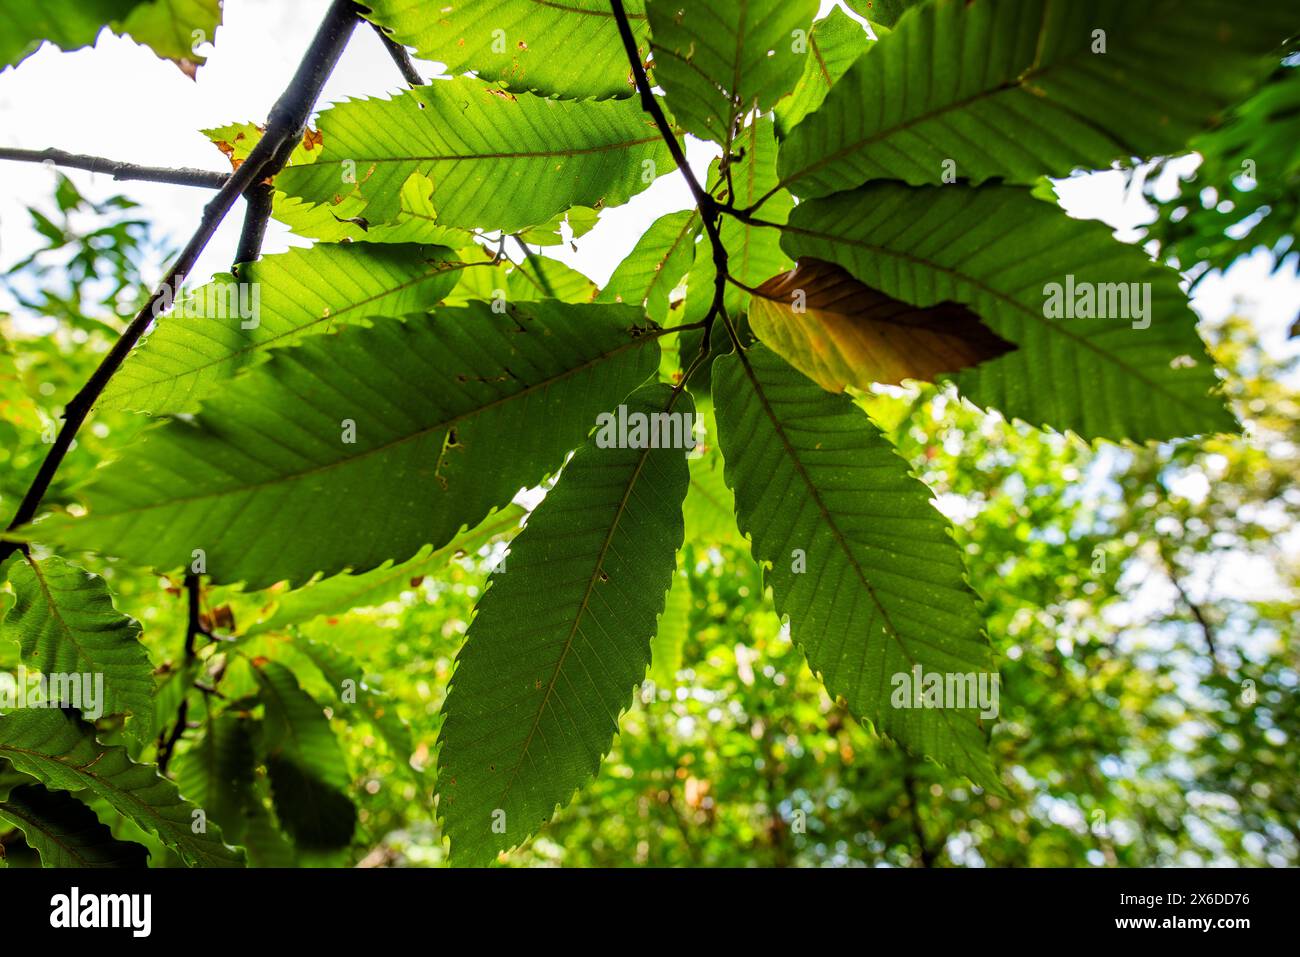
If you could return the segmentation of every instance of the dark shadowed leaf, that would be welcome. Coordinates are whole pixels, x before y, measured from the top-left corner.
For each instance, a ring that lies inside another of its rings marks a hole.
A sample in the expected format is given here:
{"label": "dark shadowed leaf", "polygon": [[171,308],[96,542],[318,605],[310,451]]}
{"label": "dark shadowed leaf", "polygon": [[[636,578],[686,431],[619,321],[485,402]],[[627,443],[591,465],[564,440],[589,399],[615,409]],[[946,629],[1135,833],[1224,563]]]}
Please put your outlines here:
{"label": "dark shadowed leaf", "polygon": [[33,783],[13,787],[6,798],[0,799],[0,821],[5,821],[21,830],[29,846],[39,853],[43,867],[72,868],[144,868],[147,864],[149,851],[141,845],[116,839],[108,827],[100,822],[92,810],[66,792],[48,790],[40,784]]}

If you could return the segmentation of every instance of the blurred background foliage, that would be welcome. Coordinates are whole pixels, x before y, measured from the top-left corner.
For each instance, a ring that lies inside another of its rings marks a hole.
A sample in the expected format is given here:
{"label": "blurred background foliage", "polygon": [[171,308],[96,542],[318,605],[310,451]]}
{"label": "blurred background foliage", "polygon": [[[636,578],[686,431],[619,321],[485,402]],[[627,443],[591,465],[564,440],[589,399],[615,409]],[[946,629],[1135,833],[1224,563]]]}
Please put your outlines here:
{"label": "blurred background foliage", "polygon": [[[644,685],[600,774],[539,836],[507,858],[510,865],[648,865],[1139,866],[1180,864],[1300,865],[1298,773],[1300,574],[1296,513],[1300,512],[1300,398],[1295,363],[1265,354],[1248,315],[1201,328],[1211,342],[1246,434],[1143,448],[1085,443],[983,414],[941,386],[861,397],[954,521],[1002,671],[1001,712],[991,741],[1009,796],[995,797],[875,736],[826,695],[782,630],[753,561],[733,530],[714,448],[695,464],[684,561],[656,649],[655,681]],[[252,783],[255,803],[236,822],[253,863],[423,867],[446,862],[431,798],[439,706],[476,598],[503,547],[500,539],[392,586],[375,606],[315,617],[276,594],[204,590],[204,619],[223,640],[203,644],[197,674],[181,669],[186,600],[179,583],[92,558],[86,566],[106,576],[124,611],[140,619],[157,672],[159,725],[173,723],[185,689],[192,704],[172,771],[186,791],[186,766],[220,714],[239,721],[255,717],[258,665],[283,663],[326,712],[340,741],[358,826],[349,845],[325,851],[296,847],[275,819],[263,766]],[[54,198],[31,213],[48,246],[7,273],[2,284],[21,308],[0,318],[0,520],[7,521],[44,453],[54,416],[86,377],[168,255],[121,197],[93,205],[60,176]],[[76,485],[150,424],[145,417],[100,412],[81,434],[46,502],[76,510]],[[155,839],[88,799],[118,835],[150,846],[155,864],[176,861]],[[11,866],[36,862],[16,831],[0,835]],[[361,682],[355,702],[339,699],[339,668]],[[17,669],[17,647],[0,646],[0,670]],[[124,740],[109,718],[99,724],[103,741]]]}
{"label": "blurred background foliage", "polygon": [[1223,269],[1259,248],[1268,250],[1277,269],[1300,262],[1295,236],[1300,233],[1300,48],[1294,41],[1275,72],[1253,95],[1235,106],[1225,122],[1196,138],[1191,144],[1200,160],[1189,170],[1187,157],[1170,158],[1136,170],[1144,195],[1156,208],[1156,217],[1146,233],[1156,242],[1162,255],[1197,280],[1214,270]]}

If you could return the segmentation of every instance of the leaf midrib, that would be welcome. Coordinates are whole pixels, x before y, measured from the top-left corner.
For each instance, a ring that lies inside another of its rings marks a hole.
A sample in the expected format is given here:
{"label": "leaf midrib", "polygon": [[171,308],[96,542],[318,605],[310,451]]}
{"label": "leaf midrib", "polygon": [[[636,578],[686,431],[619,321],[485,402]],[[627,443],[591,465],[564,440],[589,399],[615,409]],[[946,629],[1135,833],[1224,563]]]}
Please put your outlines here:
{"label": "leaf midrib", "polygon": [[[158,388],[165,383],[175,382],[247,354],[270,350],[277,341],[300,334],[323,322],[330,323],[348,313],[427,281],[440,274],[453,272],[475,264],[461,263],[448,268],[434,268],[408,280],[362,299],[357,300],[327,315],[315,317],[293,328],[256,342],[248,343],[219,357],[188,368],[178,373],[168,374],[141,384],[128,387],[116,392],[113,397],[115,403],[140,392]],[[148,349],[147,340],[140,349]],[[446,261],[438,261],[439,266],[446,265]],[[173,315],[169,319],[174,323],[177,317]]]}
{"label": "leaf midrib", "polygon": [[[464,420],[481,414],[495,407],[538,391],[620,355],[630,349],[641,347],[658,337],[642,334],[613,351],[601,354],[561,373],[430,426],[418,430],[344,458],[297,472],[279,474],[263,481],[237,486],[225,486],[209,492],[169,498],[164,501],[96,513],[101,517],[115,517],[232,495],[299,480],[308,476],[353,464],[366,458],[440,431],[444,431]],[[94,513],[85,519],[93,519]]]}
{"label": "leaf midrib", "polygon": [[[749,362],[744,350],[737,349],[736,354],[741,362],[767,417],[826,524],[884,622],[884,631],[891,637],[906,660],[914,667],[920,664],[910,651],[889,616],[848,543],[847,538],[839,528],[825,504],[818,488],[812,480],[796,450],[788,438],[782,425]],[[937,709],[949,729],[951,738],[958,743],[973,768],[979,767],[982,762],[976,759],[966,746],[963,737],[954,726],[947,709]],[[793,626],[790,634],[794,637]]]}
{"label": "leaf midrib", "polygon": [[[956,101],[928,110],[857,140],[782,178],[774,189],[764,196],[760,204],[779,190],[858,151],[863,147],[908,129],[918,124],[1007,91],[1026,88],[1030,80],[1049,73],[1056,68],[1063,68],[1083,54],[1081,50],[1045,65],[1039,65],[1049,17],[1050,3],[1045,5],[1036,43],[1035,57],[1032,64],[1014,78]],[[1095,123],[1088,122],[1094,129],[1114,142],[1114,137],[1108,132],[1097,127]],[[869,56],[878,49],[874,43],[863,56]],[[1064,104],[1054,103],[1060,108],[1067,109]]]}
{"label": "leaf midrib", "polygon": [[322,160],[310,165],[295,168],[305,172],[323,169],[350,161],[361,164],[428,162],[457,162],[469,160],[498,159],[518,159],[567,157],[607,152],[660,141],[660,137],[655,135],[647,137],[585,147],[576,147],[560,150],[549,150],[514,152],[497,152],[423,155],[405,154],[398,156],[370,157],[349,157],[345,159]]}
{"label": "leaf midrib", "polygon": [[[647,446],[643,449],[626,487],[597,557],[581,602],[578,607],[563,649],[539,705],[517,761],[498,799],[497,806],[502,808],[528,755],[531,744],[546,710],[568,654],[572,648],[579,627],[588,609],[595,586],[600,577],[605,557],[625,513],[633,490],[636,486],[652,449]],[[680,387],[673,390],[665,411],[670,411],[684,390]]]}
{"label": "leaf midrib", "polygon": [[694,235],[698,211],[693,210],[683,226],[668,248],[654,265],[651,279],[637,303],[647,303],[651,292],[663,279],[663,268],[688,235]]}
{"label": "leaf midrib", "polygon": [[962,271],[910,254],[851,237],[835,236],[786,224],[775,224],[783,231],[796,233],[825,241],[842,243],[906,261],[918,266],[946,275],[1008,305],[1018,312],[1032,319],[1043,329],[1064,337],[1141,382],[1145,386],[1158,392],[1189,411],[1198,412],[1194,404],[1186,398],[1170,391],[1161,383],[1148,377],[1140,370],[1130,365],[1118,356],[1101,348],[1092,341],[1073,332],[1063,323],[1053,322],[1010,295],[992,287]]}

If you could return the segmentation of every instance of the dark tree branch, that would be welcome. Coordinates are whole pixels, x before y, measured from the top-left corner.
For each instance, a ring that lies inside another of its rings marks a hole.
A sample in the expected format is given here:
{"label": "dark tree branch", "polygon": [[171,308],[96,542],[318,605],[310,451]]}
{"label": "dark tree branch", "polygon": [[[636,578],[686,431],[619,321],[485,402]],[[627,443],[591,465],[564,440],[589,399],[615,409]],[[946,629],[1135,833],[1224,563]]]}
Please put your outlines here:
{"label": "dark tree branch", "polygon": [[[201,618],[201,595],[200,578],[198,574],[191,572],[186,574],[184,584],[187,602],[187,617],[185,635],[182,653],[183,657],[181,681],[188,680],[185,673],[197,662],[197,640],[199,636],[211,637],[211,633],[203,626]],[[183,689],[175,720],[169,733],[164,734],[160,732],[157,755],[157,765],[160,773],[165,774],[175,749],[187,726],[189,706],[189,687]]]}
{"label": "dark tree branch", "polygon": [[176,746],[184,732],[188,717],[188,694],[184,693],[178,710],[177,719],[170,732],[165,737],[160,735],[156,762],[159,773],[165,775]]}
{"label": "dark tree branch", "polygon": [[[154,319],[171,304],[187,275],[240,194],[280,172],[299,139],[322,87],[337,62],[359,19],[354,0],[334,0],[288,87],[270,111],[265,132],[241,167],[229,176],[203,212],[200,225],[171,268],[167,280],[160,284],[78,393],[65,407],[62,426],[8,527],[9,532],[32,520],[75,436],[107,384]],[[16,542],[0,541],[0,563],[20,547]]]}
{"label": "dark tree branch", "polygon": [[263,240],[272,211],[274,188],[266,183],[256,183],[248,188],[244,195],[248,205],[234,262],[237,271],[238,264],[253,262],[260,256]]}
{"label": "dark tree branch", "polygon": [[1218,671],[1220,667],[1215,629],[1201,604],[1193,599],[1183,583],[1180,571],[1163,543],[1159,542],[1157,548],[1164,568],[1179,597],[1182,604],[1186,607],[1201,630],[1213,668]]}
{"label": "dark tree branch", "polygon": [[[360,18],[357,5],[353,0],[334,0],[289,85],[269,113],[266,131],[246,162],[263,161],[266,167],[261,178],[269,178],[283,168],[302,135],[322,88],[338,61]],[[265,145],[267,149],[258,157],[259,149]]]}
{"label": "dark tree branch", "polygon": [[187,662],[196,659],[196,641],[199,636],[211,638],[211,633],[202,623],[200,575],[190,572],[185,575],[185,587],[187,599],[187,622],[184,652]]}
{"label": "dark tree branch", "polygon": [[371,24],[392,59],[408,84],[413,87],[424,85],[424,81],[416,69],[410,56],[405,47],[395,41],[377,24],[372,22]]}
{"label": "dark tree branch", "polygon": [[[1155,541],[1156,550],[1164,570],[1175,589],[1181,602],[1187,609],[1200,629],[1205,641],[1213,670],[1218,673],[1222,667],[1219,660],[1215,629],[1201,604],[1192,599],[1183,582],[1184,576],[1168,546],[1166,539],[1158,536]],[[1166,503],[1171,503],[1171,494],[1162,476],[1157,475],[1156,482]],[[1180,526],[1185,533],[1185,526],[1180,520]]]}
{"label": "dark tree branch", "polygon": [[230,177],[229,174],[191,168],[170,168],[145,166],[87,155],[70,153],[59,149],[30,150],[13,148],[0,148],[0,159],[36,163],[50,162],[57,166],[80,169],[92,172],[109,174],[116,180],[144,181],[220,189]]}
{"label": "dark tree branch", "polygon": [[720,234],[719,221],[723,207],[699,182],[687,163],[684,152],[652,90],[645,68],[641,61],[622,0],[609,0],[639,93],[642,107],[652,118],[679,170],[686,180],[701,216],[711,246],[715,270],[714,295],[706,316],[700,355],[707,355],[710,349],[713,321],[721,314],[734,341],[736,335],[725,315],[724,303],[728,269],[728,255]]}
{"label": "dark tree branch", "polygon": [[702,213],[716,208],[716,201],[702,186],[687,163],[684,152],[652,91],[645,68],[641,61],[622,0],[611,0],[611,6],[633,74],[643,110],[651,116],[670,153],[686,180],[694,198]]}

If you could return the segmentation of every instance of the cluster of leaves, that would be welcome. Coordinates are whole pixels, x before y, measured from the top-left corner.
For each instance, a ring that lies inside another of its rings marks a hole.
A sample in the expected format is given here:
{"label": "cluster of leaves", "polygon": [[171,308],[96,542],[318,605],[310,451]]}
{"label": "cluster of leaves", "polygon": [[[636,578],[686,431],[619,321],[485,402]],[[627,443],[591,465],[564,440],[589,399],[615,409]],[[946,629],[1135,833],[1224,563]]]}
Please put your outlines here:
{"label": "cluster of leaves", "polygon": [[0,4],[0,68],[20,63],[46,41],[64,50],[74,50],[93,44],[101,31],[106,27],[149,47],[161,58],[172,60],[192,78],[205,59],[197,48],[212,41],[222,16],[221,0],[46,0],[40,3],[29,3],[22,0],[3,0]]}
{"label": "cluster of leaves", "polygon": [[[484,557],[522,522],[514,497],[559,475],[478,597],[439,710],[436,808],[456,862],[485,863],[527,839],[596,774],[647,671],[674,675],[695,602],[678,560],[720,536],[746,544],[792,642],[845,715],[968,777],[989,802],[1002,800],[1013,775],[995,764],[978,707],[894,709],[890,676],[912,671],[993,675],[996,659],[959,542],[866,394],[878,385],[948,376],[973,405],[1089,440],[1163,441],[1236,427],[1176,274],[1057,207],[1044,178],[1178,151],[1264,82],[1300,21],[1284,4],[1162,3],[932,0],[871,6],[878,40],[840,10],[817,22],[813,0],[536,4],[522,0],[471,0],[444,11],[399,0],[371,0],[367,17],[453,76],[386,98],[328,108],[274,183],[273,215],[317,245],[249,262],[194,293],[141,344],[102,396],[101,409],[165,417],[42,520],[15,531],[27,545],[5,567],[13,605],[0,628],[31,669],[103,674],[107,724],[49,708],[0,715],[7,816],[35,848],[82,847],[85,861],[139,861],[125,837],[198,865],[330,860],[352,844],[361,819],[333,718],[354,715],[376,734],[423,798],[421,746],[336,633],[306,627],[352,608],[385,603],[462,553]],[[720,153],[697,191],[698,207],[655,221],[604,288],[526,248],[581,231],[679,164],[678,133],[713,141]],[[105,580],[50,551],[87,552],[185,578],[184,659],[155,676],[136,621],[116,608]],[[1064,282],[1143,285],[1151,291],[1149,319],[1048,316],[1043,290]],[[707,450],[601,443],[597,417],[623,406],[630,414],[699,416]],[[238,124],[209,133],[236,165],[258,139],[257,127]],[[112,833],[60,791],[121,815]],[[512,235],[528,253],[516,266],[501,254]],[[256,321],[231,306],[257,290]]]}
{"label": "cluster of leaves", "polygon": [[[996,765],[1009,769],[1006,795],[983,793],[862,730],[801,664],[763,597],[757,570],[744,562],[741,545],[717,542],[686,560],[693,597],[683,670],[627,712],[616,748],[597,781],[534,841],[520,863],[688,865],[831,864],[1042,866],[1294,865],[1300,857],[1295,811],[1298,664],[1293,638],[1300,617],[1300,567],[1282,545],[1300,517],[1300,501],[1291,478],[1297,469],[1295,361],[1276,362],[1261,353],[1250,323],[1239,319],[1212,333],[1215,359],[1235,373],[1231,393],[1252,437],[1221,437],[1203,445],[1097,450],[977,413],[945,389],[874,398],[868,406],[917,471],[950,507],[975,590],[988,597],[988,625],[1003,676],[1002,717],[990,741]],[[395,860],[419,860],[420,832],[399,831],[388,845]],[[1237,597],[1243,576],[1266,581],[1275,570],[1277,585]]]}
{"label": "cluster of leaves", "polygon": [[1175,264],[1199,278],[1214,269],[1226,269],[1240,258],[1260,248],[1272,254],[1275,270],[1298,259],[1294,236],[1300,231],[1300,53],[1291,53],[1257,92],[1236,106],[1224,124],[1195,138],[1190,144],[1202,157],[1194,171],[1177,184],[1172,196],[1161,195],[1164,184],[1160,174],[1169,161],[1155,164],[1147,177],[1146,194],[1156,202],[1157,216],[1148,233]]}

